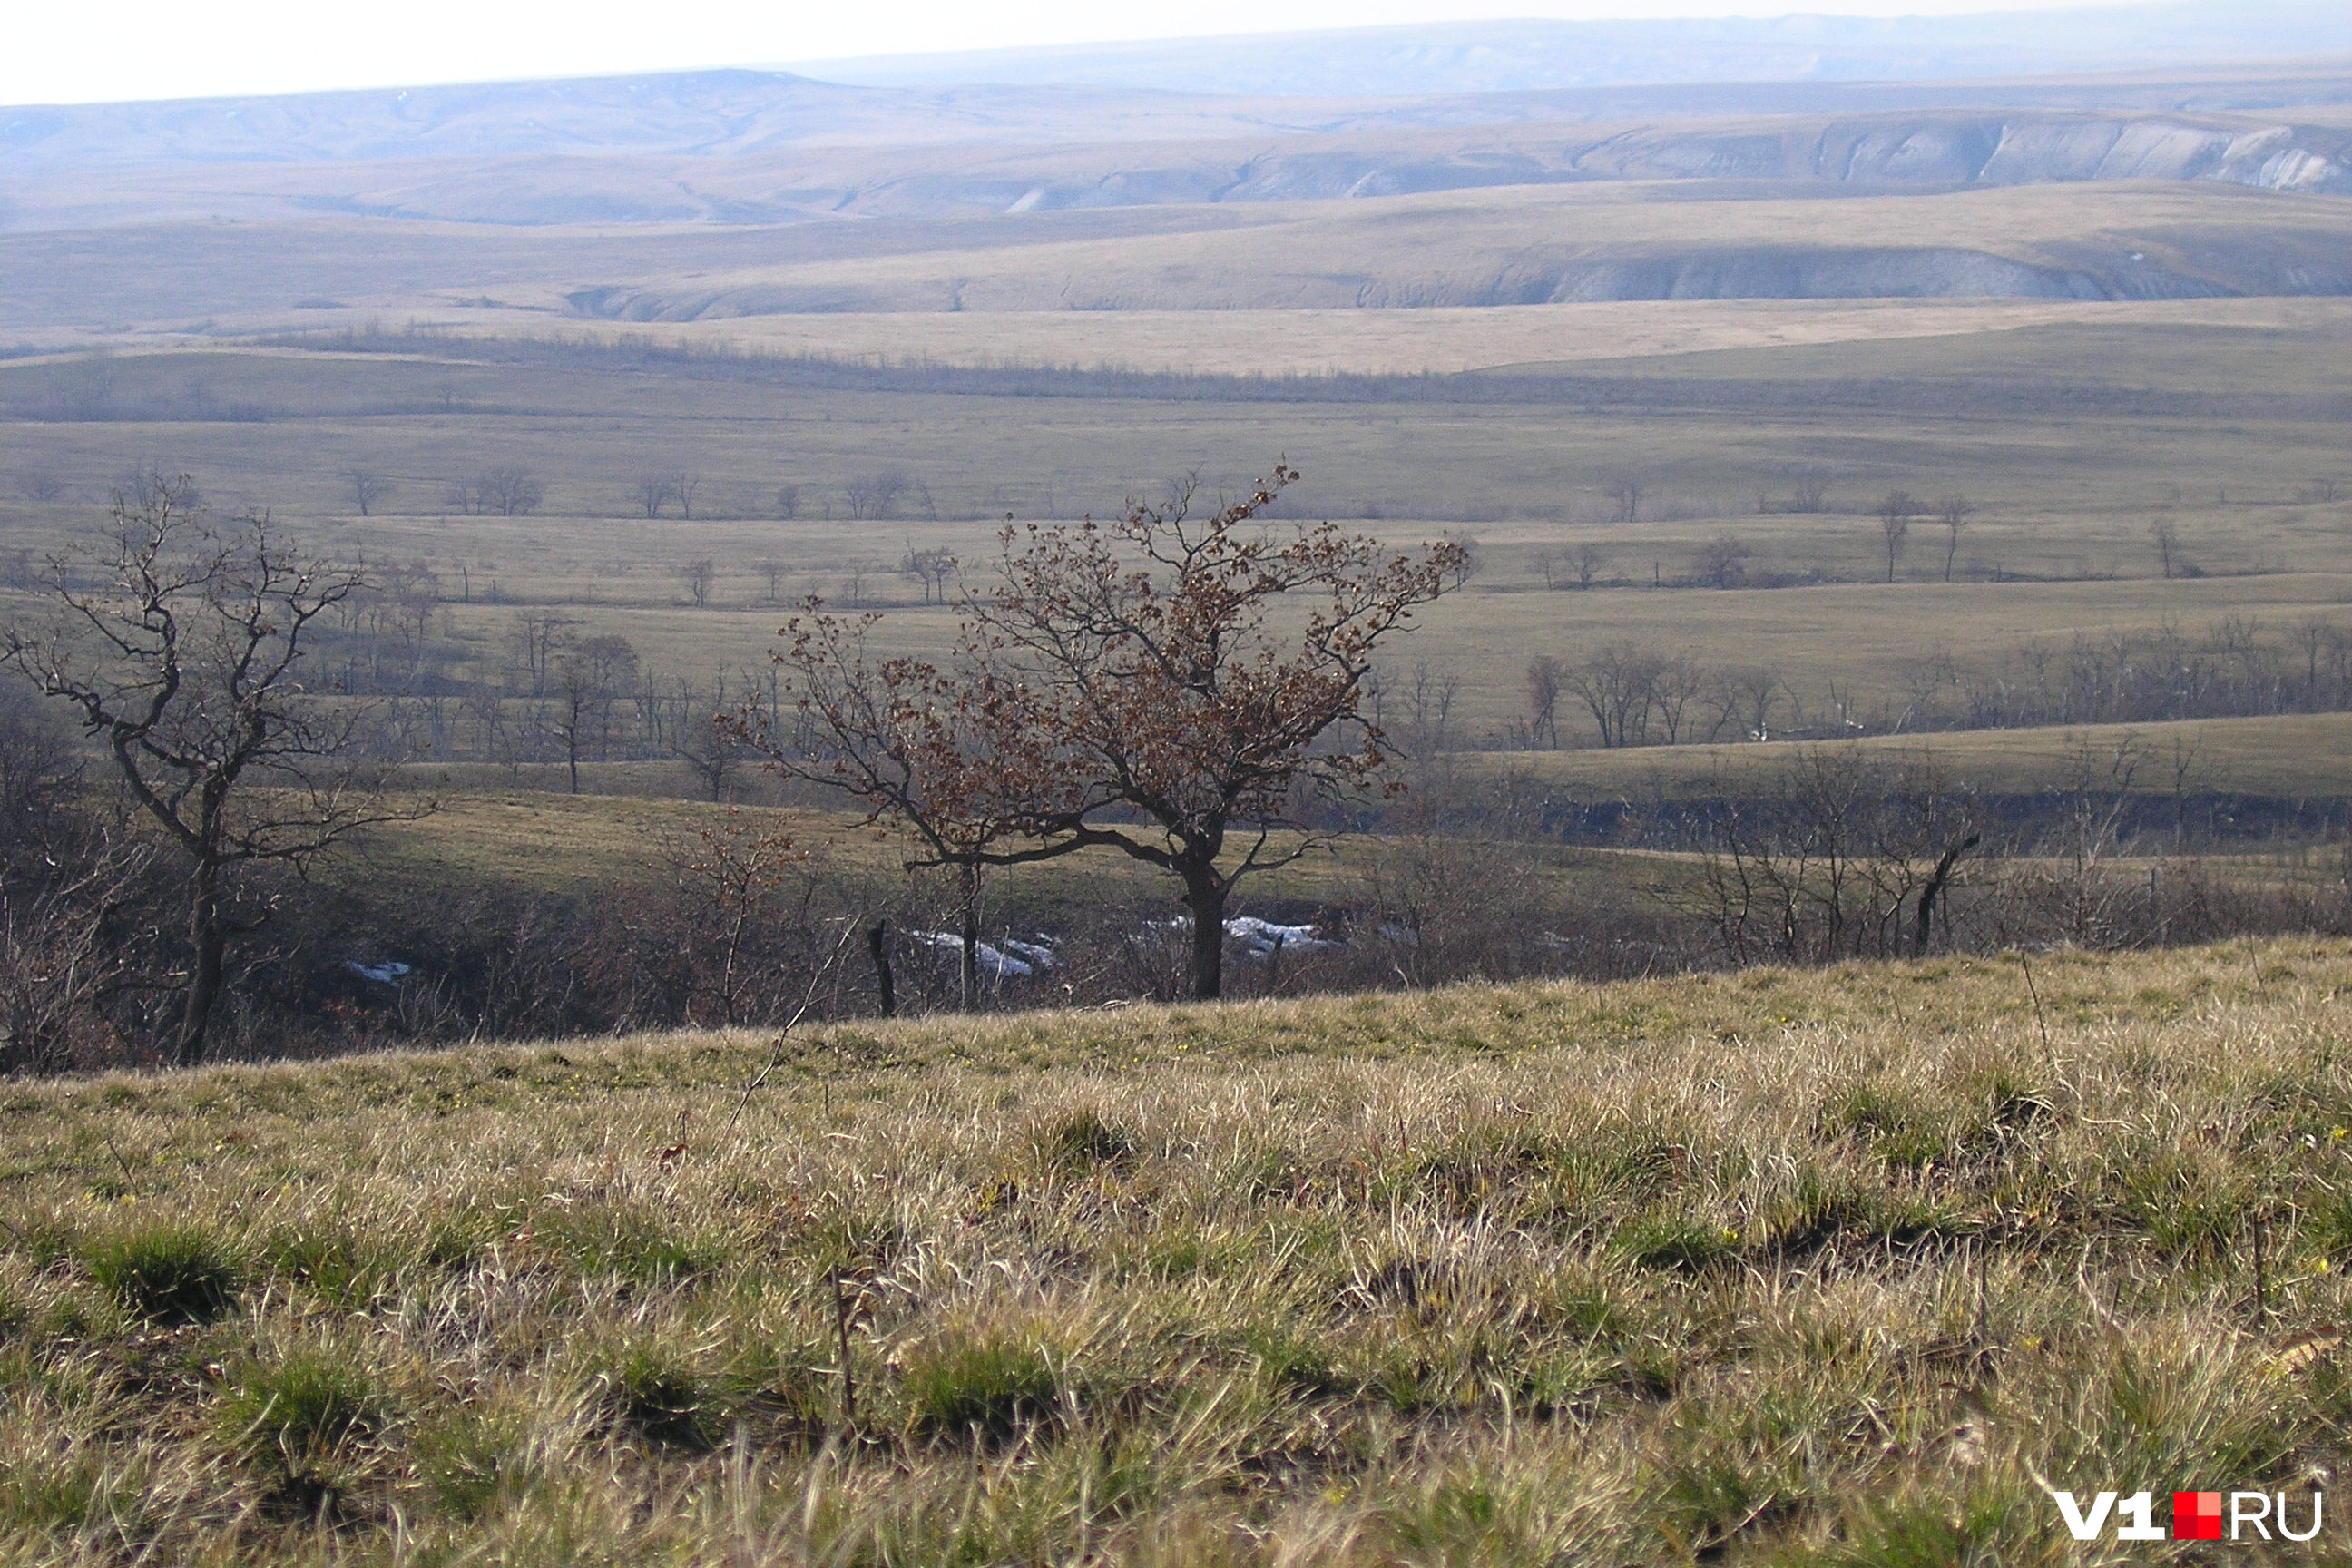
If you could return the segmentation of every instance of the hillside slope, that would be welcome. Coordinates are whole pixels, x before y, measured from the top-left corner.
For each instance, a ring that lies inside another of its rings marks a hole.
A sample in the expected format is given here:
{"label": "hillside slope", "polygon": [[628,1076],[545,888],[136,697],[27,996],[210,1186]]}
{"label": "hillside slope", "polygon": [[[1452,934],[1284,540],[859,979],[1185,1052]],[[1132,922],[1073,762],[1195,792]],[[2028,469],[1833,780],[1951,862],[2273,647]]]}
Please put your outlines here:
{"label": "hillside slope", "polygon": [[2352,1301],[2352,1076],[2337,1046],[2352,1016],[2352,944],[2296,941],[2106,959],[2076,955],[1234,1005],[838,1026],[782,1044],[728,1035],[536,1045],[8,1089],[0,1125],[0,1552],[54,1560],[758,1562],[1554,1563],[2082,1562],[2042,1489],[2253,1489],[2305,1492],[2351,1460],[2341,1324]]}
{"label": "hillside slope", "polygon": [[2026,71],[2105,70],[2352,52],[2352,17],[2328,0],[2266,0],[2252,6],[2218,0],[2142,0],[2142,4],[1880,17],[1809,12],[1772,16],[1466,20],[1323,31],[1163,39],[815,62],[801,68],[837,80],[908,86],[978,82],[1092,85],[1280,94],[1408,93],[1581,88],[1622,84],[1922,80]]}

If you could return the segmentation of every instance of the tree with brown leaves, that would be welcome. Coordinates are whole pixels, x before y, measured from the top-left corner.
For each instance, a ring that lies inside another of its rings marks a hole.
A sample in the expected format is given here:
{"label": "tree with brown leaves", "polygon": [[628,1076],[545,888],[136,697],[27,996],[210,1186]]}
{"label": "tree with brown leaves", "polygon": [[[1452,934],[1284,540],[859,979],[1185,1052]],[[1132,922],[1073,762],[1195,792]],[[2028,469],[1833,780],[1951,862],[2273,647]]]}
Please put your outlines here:
{"label": "tree with brown leaves", "polygon": [[1221,994],[1225,910],[1243,879],[1290,863],[1323,842],[1297,819],[1307,794],[1394,791],[1389,743],[1360,707],[1376,647],[1456,583],[1465,547],[1452,541],[1398,554],[1327,522],[1273,528],[1261,516],[1297,473],[1280,465],[1242,499],[1196,516],[1197,484],[1184,482],[1162,503],[1131,502],[1118,521],[1004,528],[992,589],[966,597],[957,652],[947,667],[866,654],[873,616],[852,624],[812,610],[786,628],[792,644],[775,654],[799,687],[803,733],[767,750],[787,772],[843,789],[916,833],[932,863],[977,871],[1102,847],[1174,874],[1192,922],[1194,994]]}

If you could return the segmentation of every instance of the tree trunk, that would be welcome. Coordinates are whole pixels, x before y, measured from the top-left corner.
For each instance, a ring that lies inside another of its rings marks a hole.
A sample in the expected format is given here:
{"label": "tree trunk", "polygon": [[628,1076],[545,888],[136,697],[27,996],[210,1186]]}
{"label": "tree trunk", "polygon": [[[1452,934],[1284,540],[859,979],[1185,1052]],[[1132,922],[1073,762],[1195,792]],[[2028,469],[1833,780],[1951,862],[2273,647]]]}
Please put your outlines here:
{"label": "tree trunk", "polygon": [[895,984],[887,947],[887,921],[877,921],[866,932],[866,942],[877,976],[879,1015],[887,1019],[895,1016]]}
{"label": "tree trunk", "polygon": [[1221,997],[1224,915],[1228,888],[1209,868],[1185,868],[1182,871],[1186,886],[1184,901],[1193,919],[1192,965],[1194,997],[1199,1000],[1213,1000]]}
{"label": "tree trunk", "polygon": [[977,867],[968,865],[961,868],[961,990],[962,1009],[968,1012],[976,1010],[979,1004],[979,979],[977,952],[979,938],[979,889],[980,874]]}
{"label": "tree trunk", "polygon": [[1950,847],[1939,859],[1922,893],[1916,909],[1913,952],[1923,955],[1927,952],[1932,935],[1934,914],[1938,900],[1944,897],[1949,879],[1959,858],[1981,841],[1978,836],[1970,837]]}
{"label": "tree trunk", "polygon": [[194,961],[174,1054],[176,1066],[192,1068],[203,1062],[210,1017],[222,989],[226,936],[218,910],[218,867],[201,860],[193,871],[190,925]]}

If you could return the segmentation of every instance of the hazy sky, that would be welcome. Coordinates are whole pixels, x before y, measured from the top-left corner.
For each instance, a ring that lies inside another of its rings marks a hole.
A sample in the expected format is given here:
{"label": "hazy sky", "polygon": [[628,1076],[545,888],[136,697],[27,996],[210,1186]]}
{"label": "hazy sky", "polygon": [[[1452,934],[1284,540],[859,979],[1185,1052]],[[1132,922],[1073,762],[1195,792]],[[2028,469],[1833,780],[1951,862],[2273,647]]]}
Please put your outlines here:
{"label": "hazy sky", "polygon": [[657,5],[602,0],[11,0],[0,57],[0,103],[18,104],[295,91],[307,89],[629,72],[949,49],[1509,16],[1582,17],[1779,15],[1794,10],[1885,15],[2051,8],[2084,0],[1836,0],[1813,5],[1770,0],[1496,0],[1486,5],[1428,0],[1195,0],[1181,7],[1082,3],[1078,0],[876,0],[812,5],[803,0],[672,0]]}

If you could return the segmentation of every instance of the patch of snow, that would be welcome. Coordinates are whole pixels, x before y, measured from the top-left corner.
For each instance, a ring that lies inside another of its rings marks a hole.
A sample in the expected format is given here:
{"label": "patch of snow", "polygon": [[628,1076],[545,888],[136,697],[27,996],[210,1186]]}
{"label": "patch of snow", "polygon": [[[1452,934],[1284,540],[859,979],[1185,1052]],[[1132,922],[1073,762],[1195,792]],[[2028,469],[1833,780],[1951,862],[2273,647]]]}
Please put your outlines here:
{"label": "patch of snow", "polygon": [[1055,948],[1045,941],[1028,942],[1007,938],[1000,943],[1003,948],[1041,969],[1055,968],[1059,961]]}
{"label": "patch of snow", "polygon": [[1336,950],[1344,944],[1320,937],[1319,927],[1312,924],[1286,925],[1243,915],[1224,921],[1226,935],[1245,944],[1252,957],[1269,958],[1276,952],[1314,952]]}
{"label": "patch of snow", "polygon": [[[1021,958],[1015,957],[985,942],[975,943],[975,965],[981,973],[1001,978],[1024,978],[1034,974],[1035,965]],[[961,937],[951,932],[915,931],[908,934],[915,940],[940,950],[960,952],[962,943]],[[1025,947],[1032,944],[1007,944]]]}
{"label": "patch of snow", "polygon": [[412,965],[394,961],[384,961],[371,964],[347,960],[343,967],[362,978],[379,984],[396,985],[401,979],[412,972]]}

